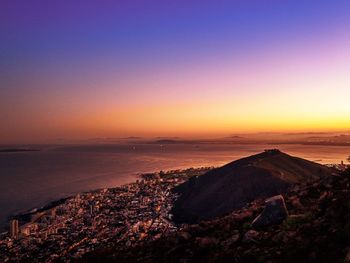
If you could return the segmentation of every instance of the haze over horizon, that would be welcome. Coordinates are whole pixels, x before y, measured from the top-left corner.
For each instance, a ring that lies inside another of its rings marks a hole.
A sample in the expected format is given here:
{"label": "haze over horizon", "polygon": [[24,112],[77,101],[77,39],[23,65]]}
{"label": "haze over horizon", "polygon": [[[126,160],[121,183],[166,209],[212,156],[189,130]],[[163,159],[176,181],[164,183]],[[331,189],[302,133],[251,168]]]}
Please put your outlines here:
{"label": "haze over horizon", "polygon": [[234,133],[251,133],[264,131],[281,132],[317,132],[350,131],[350,109],[348,101],[350,97],[350,1],[319,1],[221,1],[140,1],[50,1],[36,0],[32,1],[6,0],[1,2],[0,15],[0,143],[25,143],[54,141],[58,138],[71,139],[84,139],[100,137],[154,136],[227,136]]}

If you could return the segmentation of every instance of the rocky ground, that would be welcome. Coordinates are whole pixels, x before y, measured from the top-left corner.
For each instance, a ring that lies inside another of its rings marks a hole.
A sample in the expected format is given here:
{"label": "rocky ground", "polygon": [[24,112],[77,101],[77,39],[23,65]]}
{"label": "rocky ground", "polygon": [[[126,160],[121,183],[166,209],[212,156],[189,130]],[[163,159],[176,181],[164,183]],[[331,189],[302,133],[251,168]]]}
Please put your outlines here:
{"label": "rocky ground", "polygon": [[245,208],[234,212],[227,216],[193,225],[184,225],[178,232],[163,236],[151,242],[140,243],[131,248],[119,247],[98,251],[83,258],[83,262],[350,262],[350,169],[341,175],[336,175],[322,179],[312,183],[296,185],[283,197],[287,211],[286,218],[267,225],[251,224],[262,212],[266,206],[265,200],[256,200]]}

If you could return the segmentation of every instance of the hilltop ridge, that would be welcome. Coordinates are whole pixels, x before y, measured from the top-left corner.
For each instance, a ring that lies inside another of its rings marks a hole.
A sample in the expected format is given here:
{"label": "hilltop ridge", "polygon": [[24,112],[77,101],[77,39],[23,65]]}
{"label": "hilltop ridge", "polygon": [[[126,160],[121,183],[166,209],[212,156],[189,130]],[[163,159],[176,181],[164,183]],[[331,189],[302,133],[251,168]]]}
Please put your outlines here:
{"label": "hilltop ridge", "polygon": [[193,223],[203,219],[211,219],[228,213],[243,207],[248,203],[258,198],[265,198],[286,192],[289,187],[293,184],[301,182],[308,182],[332,174],[331,168],[297,157],[291,156],[276,149],[270,149],[258,154],[254,155],[231,162],[221,167],[212,170],[201,176],[192,178],[174,189],[180,196],[176,201],[172,210],[175,222],[182,223]]}

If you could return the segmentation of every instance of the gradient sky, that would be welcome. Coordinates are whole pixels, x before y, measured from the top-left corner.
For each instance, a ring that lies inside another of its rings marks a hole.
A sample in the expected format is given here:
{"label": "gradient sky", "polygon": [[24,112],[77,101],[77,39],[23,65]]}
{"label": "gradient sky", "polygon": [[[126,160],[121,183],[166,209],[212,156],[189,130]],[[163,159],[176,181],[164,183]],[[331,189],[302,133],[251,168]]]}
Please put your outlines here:
{"label": "gradient sky", "polygon": [[304,1],[257,0],[253,1],[165,1],[126,1],[22,0],[1,0],[0,8],[0,143],[47,142],[61,138],[72,139],[98,137],[143,136],[214,136],[231,134],[235,132],[274,131],[311,131],[350,130],[350,1]]}

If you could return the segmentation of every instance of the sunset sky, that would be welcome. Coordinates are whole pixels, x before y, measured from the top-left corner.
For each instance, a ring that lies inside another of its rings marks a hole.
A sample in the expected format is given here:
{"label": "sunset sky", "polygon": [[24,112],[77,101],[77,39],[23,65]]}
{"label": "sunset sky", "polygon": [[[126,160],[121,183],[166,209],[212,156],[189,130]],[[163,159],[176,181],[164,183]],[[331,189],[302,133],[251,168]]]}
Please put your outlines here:
{"label": "sunset sky", "polygon": [[341,131],[350,129],[350,0],[284,1],[273,0],[237,1],[166,1],[129,1],[17,0],[1,0],[0,8],[0,143],[46,142],[58,139],[80,139],[100,137],[145,136],[218,136],[241,132],[272,131]]}

